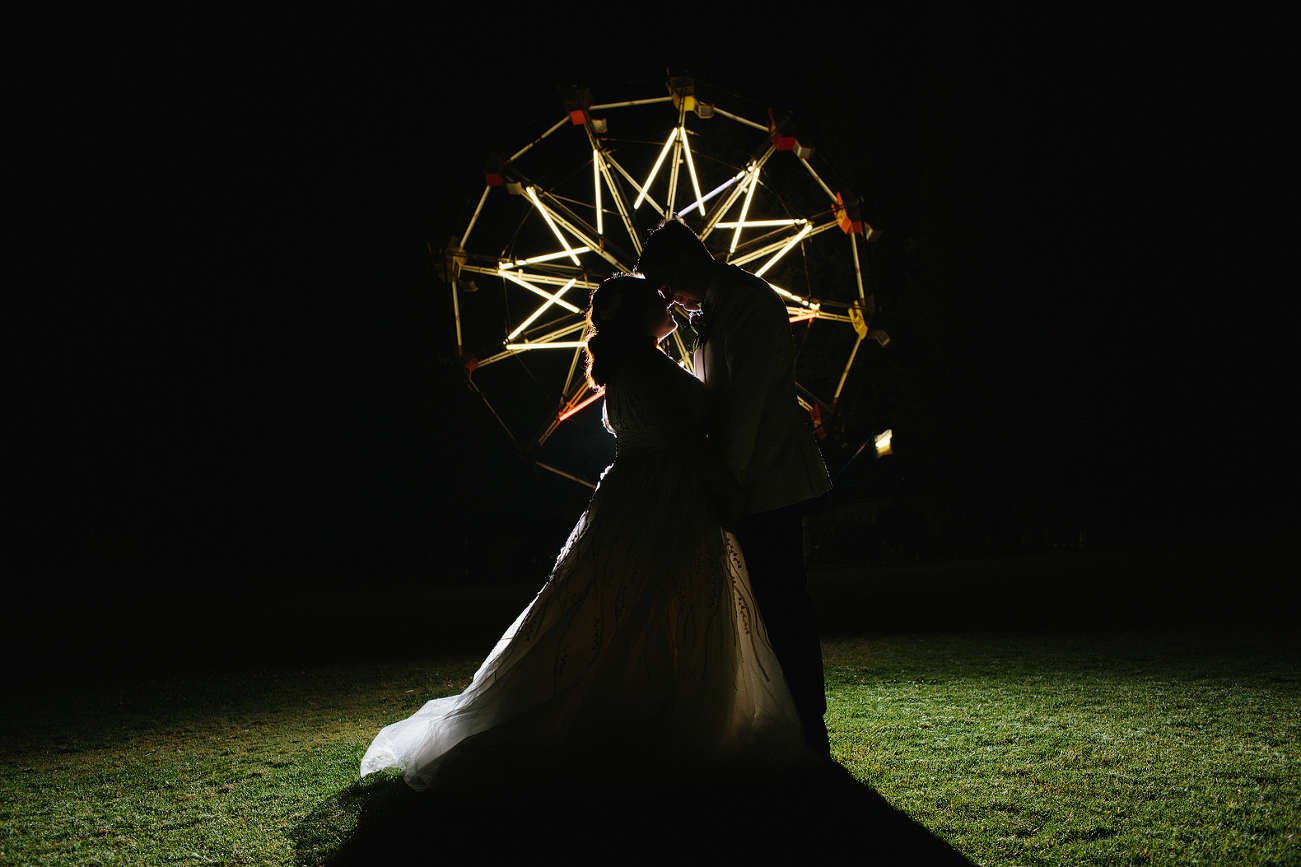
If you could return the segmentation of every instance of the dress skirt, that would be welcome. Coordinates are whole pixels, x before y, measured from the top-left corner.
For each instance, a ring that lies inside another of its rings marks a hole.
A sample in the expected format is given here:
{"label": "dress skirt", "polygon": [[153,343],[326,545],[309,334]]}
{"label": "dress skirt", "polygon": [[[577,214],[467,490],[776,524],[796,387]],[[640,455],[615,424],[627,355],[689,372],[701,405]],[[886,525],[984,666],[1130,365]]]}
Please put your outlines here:
{"label": "dress skirt", "polygon": [[807,763],[812,754],[802,745],[800,723],[753,598],[743,557],[734,537],[721,529],[709,492],[681,458],[652,437],[639,449],[636,436],[620,436],[618,455],[571,534],[546,585],[505,632],[462,694],[431,700],[412,716],[382,729],[361,760],[362,776],[391,766],[403,770],[405,780],[418,791],[440,784],[488,788],[539,774],[623,778],[664,775],[671,769],[760,771]]}

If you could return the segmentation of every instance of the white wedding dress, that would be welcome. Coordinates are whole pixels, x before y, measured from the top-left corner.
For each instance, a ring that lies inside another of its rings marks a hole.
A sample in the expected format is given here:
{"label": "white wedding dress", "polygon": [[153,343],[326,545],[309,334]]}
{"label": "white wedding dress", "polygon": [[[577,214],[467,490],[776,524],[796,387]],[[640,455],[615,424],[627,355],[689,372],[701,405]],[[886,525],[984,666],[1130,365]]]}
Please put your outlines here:
{"label": "white wedding dress", "polygon": [[675,440],[687,428],[704,424],[706,398],[703,386],[659,351],[628,359],[607,385],[606,416],[617,437],[617,455],[571,535],[548,582],[504,634],[463,693],[430,701],[411,717],[382,728],[362,759],[361,776],[389,767],[400,768],[415,790],[446,783],[483,787],[590,774],[611,780],[663,775],[674,769],[770,772],[811,762],[792,701],[755,604],[736,538],[721,529],[709,491],[676,450],[688,444]]}

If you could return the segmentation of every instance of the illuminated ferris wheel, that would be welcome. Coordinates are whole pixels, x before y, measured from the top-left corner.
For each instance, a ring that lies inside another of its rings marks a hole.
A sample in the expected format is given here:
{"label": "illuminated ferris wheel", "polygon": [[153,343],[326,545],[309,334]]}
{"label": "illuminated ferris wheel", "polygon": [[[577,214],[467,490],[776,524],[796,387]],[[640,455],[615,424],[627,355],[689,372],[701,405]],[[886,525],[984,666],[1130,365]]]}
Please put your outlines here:
{"label": "illuminated ferris wheel", "polygon": [[[669,77],[666,95],[593,104],[590,91],[573,91],[564,98],[564,113],[553,125],[512,155],[494,158],[485,170],[486,185],[460,240],[452,239],[444,252],[445,281],[451,286],[458,358],[468,378],[523,453],[538,466],[592,486],[578,474],[539,459],[540,450],[562,424],[579,415],[603,393],[590,389],[582,373],[584,314],[589,294],[610,274],[633,271],[645,237],[666,217],[677,214],[698,233],[717,259],[741,266],[766,280],[785,298],[791,323],[805,323],[805,338],[840,356],[832,365],[839,374],[815,383],[799,382],[799,400],[818,426],[833,411],[864,339],[887,345],[889,337],[873,323],[877,305],[863,278],[859,239],[873,241],[878,233],[860,219],[853,194],[828,185],[811,161],[813,150],[800,143],[791,125],[771,112],[757,121],[697,95],[697,82],[688,77]],[[692,369],[691,351],[680,327],[665,348],[684,368]],[[531,380],[532,400],[510,381]]]}

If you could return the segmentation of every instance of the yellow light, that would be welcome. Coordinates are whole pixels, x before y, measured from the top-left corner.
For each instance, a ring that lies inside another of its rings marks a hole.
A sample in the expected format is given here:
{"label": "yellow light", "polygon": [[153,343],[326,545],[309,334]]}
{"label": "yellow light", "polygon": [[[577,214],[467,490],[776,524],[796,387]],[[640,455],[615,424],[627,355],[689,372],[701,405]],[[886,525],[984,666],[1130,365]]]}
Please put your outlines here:
{"label": "yellow light", "polygon": [[780,226],[801,225],[805,224],[809,221],[802,219],[785,219],[783,220],[772,220],[748,221],[743,223],[735,222],[719,222],[714,225],[718,228],[757,227],[769,227]]}
{"label": "yellow light", "polygon": [[516,283],[546,299],[555,303],[575,313],[581,314],[585,311],[558,297],[564,288],[553,295],[509,272],[499,268],[497,273],[502,277]]}
{"label": "yellow light", "polygon": [[580,265],[579,259],[573,250],[569,246],[565,240],[558,227],[554,222],[549,212],[541,203],[532,187],[528,187],[526,191],[529,197],[540,212],[566,252],[572,260],[575,265]]}
{"label": "yellow light", "polygon": [[674,128],[664,146],[636,200],[633,207],[634,211],[638,209],[640,205],[645,198],[650,187],[678,134],[678,128]]}
{"label": "yellow light", "polygon": [[525,343],[507,344],[505,348],[511,351],[524,351],[536,349],[567,348],[577,348],[586,346],[585,341],[552,341],[554,342],[532,343]]}
{"label": "yellow light", "polygon": [[802,230],[794,237],[758,271],[754,272],[756,276],[761,276],[812,230],[811,224],[806,224]]}
{"label": "yellow light", "polygon": [[743,203],[740,216],[735,228],[729,254],[734,253],[738,244],[742,226],[745,224],[747,214],[755,189],[758,185],[758,166],[751,169],[752,173]]}
{"label": "yellow light", "polygon": [[879,457],[892,453],[891,448],[892,429],[888,429],[875,437],[875,447],[878,458]]}
{"label": "yellow light", "polygon": [[811,302],[784,289],[772,283],[767,283],[771,288],[782,296],[793,300],[815,311],[821,309],[819,303]]}
{"label": "yellow light", "polygon": [[684,216],[691,211],[698,208],[703,212],[703,204],[723,191],[741,179],[746,175],[746,170],[742,170],[735,176],[721,184],[709,193],[705,195],[697,201],[688,206],[680,213]]}
{"label": "yellow light", "polygon": [[690,147],[687,142],[687,137],[685,127],[679,127],[679,134],[683,144],[684,155],[688,168],[694,191],[697,197],[698,202],[704,199],[703,197],[695,169]]}
{"label": "yellow light", "polygon": [[502,263],[501,267],[518,268],[526,265],[548,261],[569,256],[574,253],[580,253],[590,251],[590,246],[583,245],[578,247],[563,251],[528,258],[521,260],[513,260],[509,262]]}
{"label": "yellow light", "polygon": [[600,156],[598,151],[594,148],[593,153],[593,167],[595,210],[598,236],[603,235],[603,223],[601,189],[600,164]]}
{"label": "yellow light", "polygon": [[558,303],[562,294],[570,288],[577,282],[577,278],[573,278],[561,288],[542,305],[527,319],[508,336],[508,340],[513,339],[554,303]]}

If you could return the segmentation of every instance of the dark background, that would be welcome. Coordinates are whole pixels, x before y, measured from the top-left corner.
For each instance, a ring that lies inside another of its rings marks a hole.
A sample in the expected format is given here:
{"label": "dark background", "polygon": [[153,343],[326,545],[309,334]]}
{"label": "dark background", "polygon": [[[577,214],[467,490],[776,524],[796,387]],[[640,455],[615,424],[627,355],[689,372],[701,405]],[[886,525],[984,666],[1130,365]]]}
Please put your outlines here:
{"label": "dark background", "polygon": [[[529,466],[458,378],[449,293],[429,252],[460,232],[482,187],[483,154],[517,147],[560,117],[560,86],[644,83],[653,92],[670,67],[754,102],[793,112],[805,140],[839,168],[884,239],[869,251],[872,283],[898,341],[857,367],[846,394],[860,427],[894,428],[898,455],[860,463],[843,481],[862,496],[970,506],[991,502],[1063,510],[1088,523],[1091,545],[1120,549],[1178,542],[1284,537],[1293,525],[1292,460],[1281,430],[1294,379],[1283,317],[1294,290],[1265,264],[1277,242],[1274,101],[1283,56],[1264,28],[1173,29],[1164,22],[923,16],[889,19],[865,11],[803,23],[758,22],[743,34],[694,22],[620,43],[576,23],[541,32],[517,22],[398,21],[306,28],[227,21],[201,27],[107,25],[70,43],[50,33],[18,84],[25,174],[35,316],[15,329],[33,344],[19,366],[22,487],[31,593],[107,597],[230,586],[339,587],[374,581],[532,580],[543,574],[591,491]],[[852,448],[827,442],[827,461],[837,471]]]}

